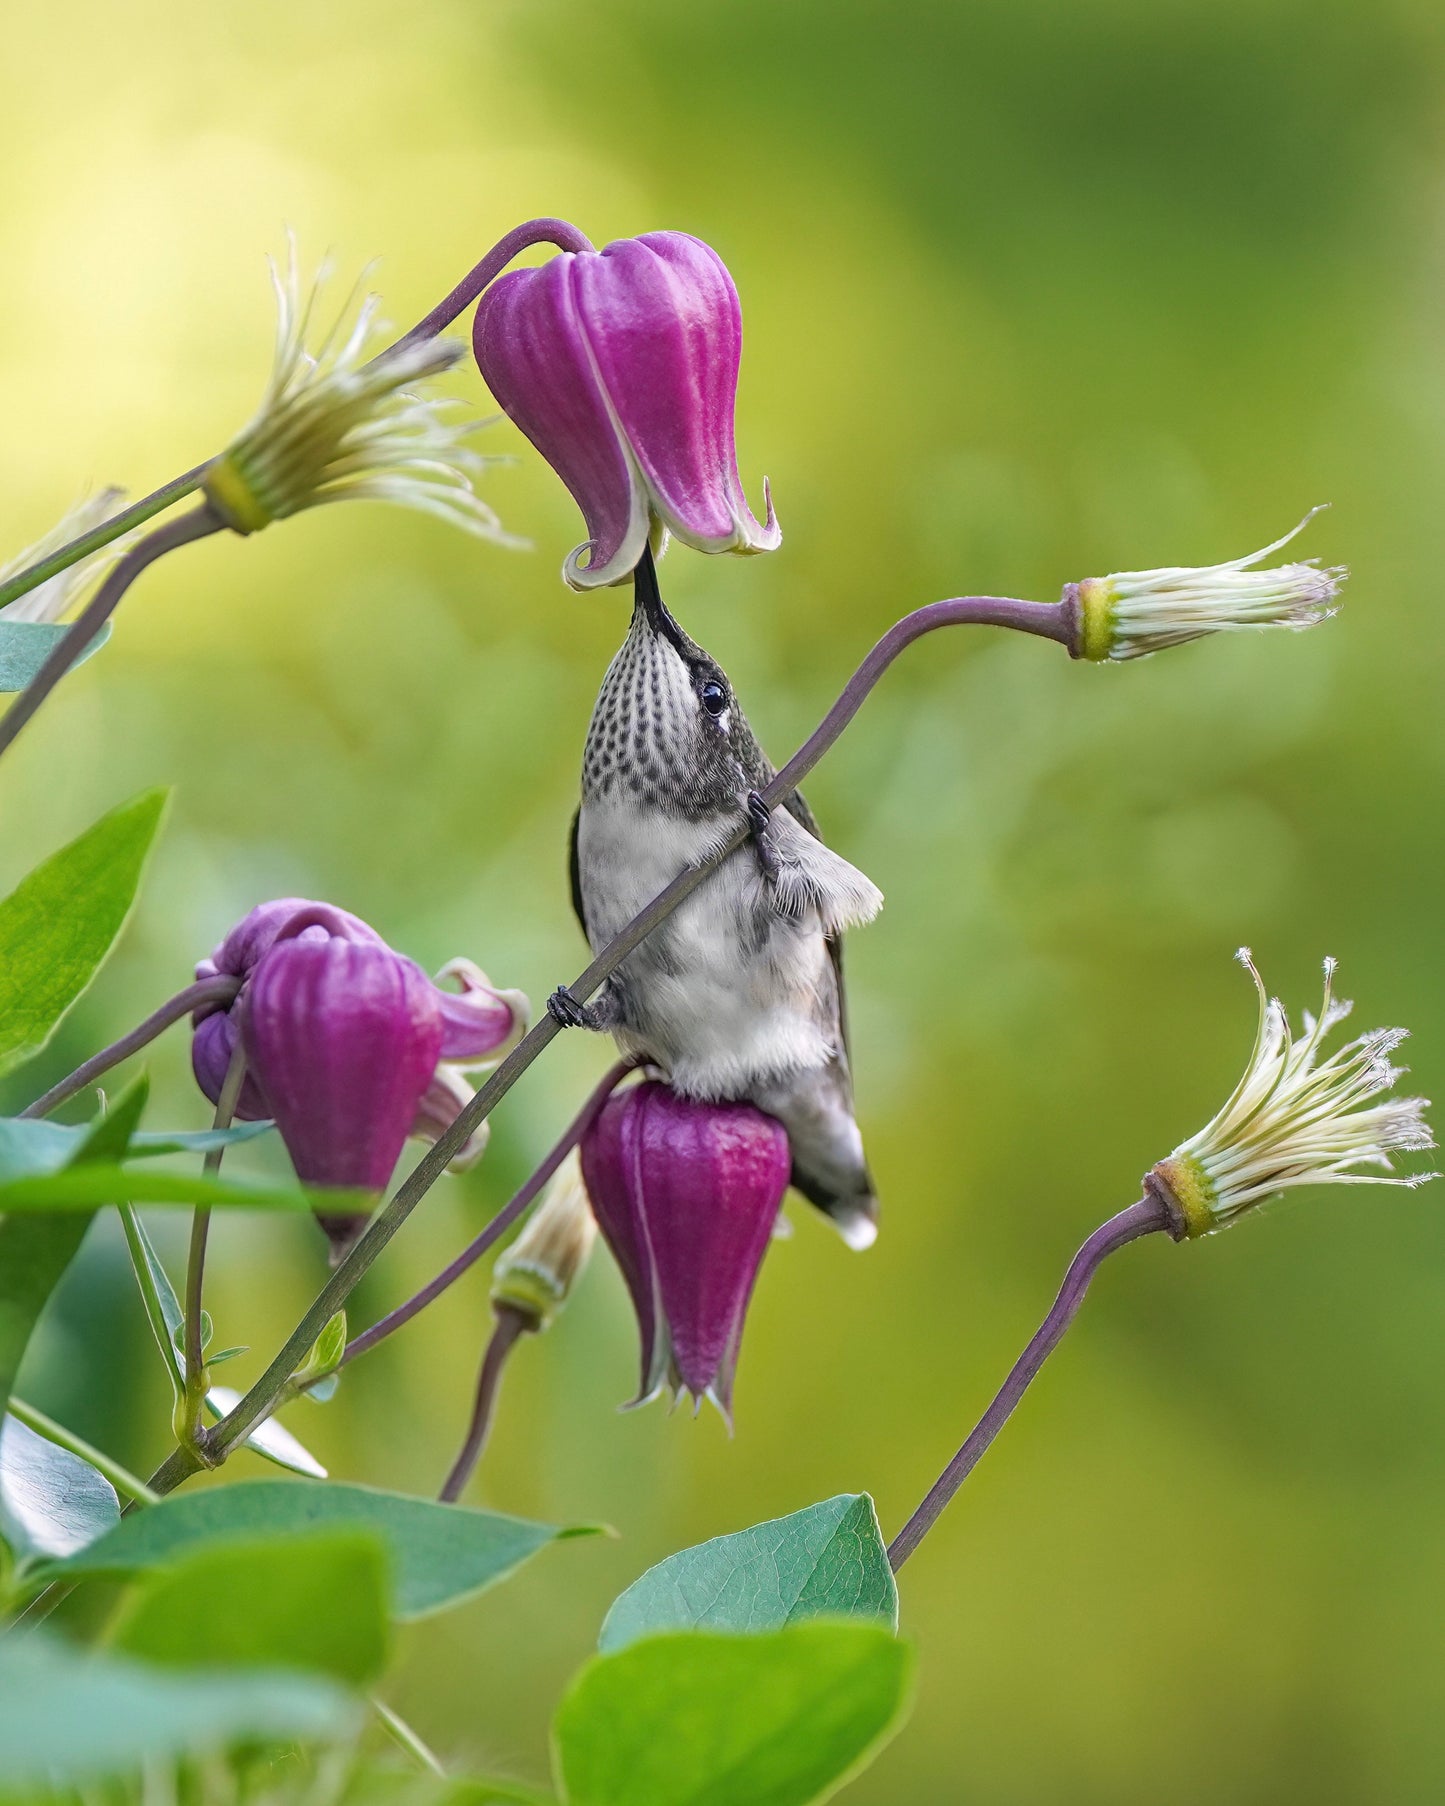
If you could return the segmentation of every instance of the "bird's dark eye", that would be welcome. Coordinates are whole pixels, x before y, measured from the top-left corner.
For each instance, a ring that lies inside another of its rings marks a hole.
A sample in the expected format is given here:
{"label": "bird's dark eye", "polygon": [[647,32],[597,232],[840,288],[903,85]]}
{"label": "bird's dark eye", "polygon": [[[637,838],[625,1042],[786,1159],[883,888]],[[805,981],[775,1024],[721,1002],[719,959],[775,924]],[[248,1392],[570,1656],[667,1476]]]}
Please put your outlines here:
{"label": "bird's dark eye", "polygon": [[699,693],[702,705],[708,714],[715,718],[723,713],[727,705],[727,693],[723,685],[710,679],[702,685]]}

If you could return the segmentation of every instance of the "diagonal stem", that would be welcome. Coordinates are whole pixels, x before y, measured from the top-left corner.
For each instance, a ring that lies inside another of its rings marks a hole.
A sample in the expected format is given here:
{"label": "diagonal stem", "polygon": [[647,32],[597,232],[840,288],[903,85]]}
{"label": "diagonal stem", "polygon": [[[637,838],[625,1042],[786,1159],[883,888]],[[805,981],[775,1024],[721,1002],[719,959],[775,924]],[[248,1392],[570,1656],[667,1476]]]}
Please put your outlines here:
{"label": "diagonal stem", "polygon": [[1030,1384],[1073,1321],[1099,1265],[1111,1253],[1143,1235],[1173,1228],[1165,1202],[1150,1192],[1133,1205],[1109,1219],[1089,1236],[1073,1259],[1053,1305],[982,1418],[889,1547],[888,1558],[895,1573],[921,1542],[998,1434]]}
{"label": "diagonal stem", "polygon": [[630,1060],[616,1062],[602,1078],[566,1131],[511,1199],[446,1267],[409,1299],[350,1341],[342,1357],[343,1365],[371,1349],[426,1308],[468,1270],[528,1208],[589,1129],[616,1086],[635,1064]]}
{"label": "diagonal stem", "polygon": [[198,507],[147,534],[116,563],[96,593],[48,655],[38,672],[0,721],[0,756],[7,750],[116,608],[129,587],[149,565],[170,551],[220,530],[224,524],[204,501]]}
{"label": "diagonal stem", "polygon": [[[244,1397],[210,1432],[210,1447],[222,1460],[274,1406],[292,1372],[325,1326],[465,1142],[561,1030],[549,1012],[528,1032],[421,1159],[333,1273],[272,1363]],[[1037,634],[1073,649],[1075,612],[1069,602],[1043,604],[1005,598],[967,597],[926,605],[894,625],[869,653],[817,730],[760,794],[767,804],[777,804],[791,793],[843,731],[888,666],[912,641],[941,626],[966,624],[995,625]],[[579,1002],[588,999],[648,934],[714,873],[715,869],[750,836],[745,817],[733,834],[705,860],[680,872],[593,960],[569,989]],[[187,1476],[173,1456],[152,1481],[166,1491]]]}
{"label": "diagonal stem", "polygon": [[195,982],[176,994],[127,1034],[94,1055],[21,1112],[23,1118],[42,1118],[83,1090],[97,1078],[148,1044],[167,1028],[197,1009],[209,1004],[225,1006],[233,1000],[240,988],[241,979],[228,975],[219,975]]}
{"label": "diagonal stem", "polygon": [[42,560],[18,573],[0,586],[0,609],[126,533],[200,487],[214,459],[208,459],[101,523],[85,534],[67,543]]}
{"label": "diagonal stem", "polygon": [[503,1303],[496,1308],[496,1322],[481,1363],[472,1414],[464,1443],[438,1495],[441,1502],[455,1502],[462,1494],[480,1459],[490,1430],[503,1369],[511,1350],[524,1334],[536,1332],[539,1326],[538,1317]]}

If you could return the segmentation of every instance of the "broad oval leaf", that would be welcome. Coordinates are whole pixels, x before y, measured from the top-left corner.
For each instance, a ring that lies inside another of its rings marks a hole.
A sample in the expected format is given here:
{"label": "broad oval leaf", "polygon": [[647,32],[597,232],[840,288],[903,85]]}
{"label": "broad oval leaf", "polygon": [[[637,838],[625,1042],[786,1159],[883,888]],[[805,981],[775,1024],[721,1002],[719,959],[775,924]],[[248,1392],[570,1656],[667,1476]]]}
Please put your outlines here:
{"label": "broad oval leaf", "polygon": [[612,1604],[598,1641],[604,1653],[661,1630],[690,1628],[748,1631],[775,1630],[799,1620],[821,1616],[859,1616],[897,1626],[898,1595],[872,1500],[866,1493],[836,1496],[795,1513],[677,1552],[646,1572]]}
{"label": "broad oval leaf", "polygon": [[175,1496],[126,1518],[107,1536],[64,1562],[48,1563],[32,1577],[38,1580],[131,1576],[175,1561],[183,1554],[206,1545],[338,1528],[364,1529],[379,1536],[391,1563],[391,1615],[406,1620],[449,1607],[503,1578],[549,1542],[595,1531],[595,1527],[562,1528],[354,1485],[320,1481],[305,1483],[258,1479]]}
{"label": "broad oval leaf", "polygon": [[125,925],[169,795],[159,788],[142,794],[103,817],[87,831],[34,869],[0,905],[0,1076],[41,1050],[66,1012],[94,978]]}
{"label": "broad oval leaf", "polygon": [[569,1806],[796,1806],[827,1799],[864,1766],[900,1726],[910,1700],[912,1652],[883,1626],[850,1620],[818,1620],[758,1636],[685,1632],[644,1639],[615,1654],[595,1657],[580,1671],[558,1709],[552,1730],[558,1779]]}
{"label": "broad oval leaf", "polygon": [[146,1577],[122,1607],[110,1641],[120,1651],[171,1667],[287,1667],[320,1672],[358,1686],[378,1678],[386,1662],[389,1640],[386,1556],[379,1538],[369,1532],[344,1530],[202,1547]]}
{"label": "broad oval leaf", "polygon": [[80,1456],[49,1441],[8,1413],[0,1424],[0,1537],[17,1562],[38,1558],[65,1558],[83,1549],[120,1523],[120,1510],[116,1492],[108,1480]]}
{"label": "broad oval leaf", "polygon": [[0,1789],[53,1788],[126,1775],[150,1759],[209,1755],[241,1742],[344,1738],[354,1733],[362,1716],[357,1701],[333,1683],[318,1676],[264,1673],[177,1675],[119,1656],[75,1651],[38,1633],[10,1635],[0,1643]]}
{"label": "broad oval leaf", "polygon": [[[0,619],[0,693],[16,693],[28,687],[53,649],[68,633],[70,624]],[[110,636],[112,623],[106,621],[72,663],[72,668],[88,659],[104,645]]]}

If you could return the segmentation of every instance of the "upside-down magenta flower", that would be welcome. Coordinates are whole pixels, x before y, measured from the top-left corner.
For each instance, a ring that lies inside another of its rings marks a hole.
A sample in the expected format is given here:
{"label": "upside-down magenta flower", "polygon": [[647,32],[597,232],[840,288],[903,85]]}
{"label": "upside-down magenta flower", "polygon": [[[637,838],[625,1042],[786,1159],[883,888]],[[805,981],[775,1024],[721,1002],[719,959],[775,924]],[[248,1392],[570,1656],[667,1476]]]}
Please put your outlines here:
{"label": "upside-down magenta flower", "polygon": [[[472,962],[454,959],[441,973],[461,983],[461,994],[443,990],[360,919],[330,905],[283,898],[254,909],[196,969],[199,978],[228,973],[246,981],[231,1005],[198,1013],[192,1045],[192,1065],[200,1088],[215,1102],[239,1040],[248,1066],[235,1115],[244,1119],[275,1118],[299,1177],[312,1188],[382,1193],[409,1134],[436,1140],[473,1094],[460,1069],[496,1059],[525,1029],[529,1007],[522,993],[495,990]],[[320,1217],[336,1249],[343,1253],[365,1222],[364,1213]],[[460,1167],[479,1155],[485,1143],[485,1124],[452,1164]]]}
{"label": "upside-down magenta flower", "polygon": [[755,519],[741,487],[734,441],[734,412],[743,331],[737,291],[725,266],[712,248],[686,233],[663,231],[613,242],[600,251],[561,252],[540,267],[509,272],[483,293],[474,320],[474,346],[479,368],[499,404],[565,482],[585,517],[589,540],[570,554],[563,567],[564,580],[578,590],[617,584],[630,575],[654,531],[661,530],[699,551],[752,553],[776,549],[782,539],[765,482],[766,521]]}
{"label": "upside-down magenta flower", "polygon": [[704,1103],[683,1098],[662,1082],[648,1081],[618,1093],[607,1103],[581,1145],[582,1172],[595,1215],[631,1294],[641,1336],[641,1378],[637,1404],[655,1396],[666,1383],[712,1399],[727,1417],[746,1309],[789,1181],[791,1157],[783,1125],[747,1103]]}

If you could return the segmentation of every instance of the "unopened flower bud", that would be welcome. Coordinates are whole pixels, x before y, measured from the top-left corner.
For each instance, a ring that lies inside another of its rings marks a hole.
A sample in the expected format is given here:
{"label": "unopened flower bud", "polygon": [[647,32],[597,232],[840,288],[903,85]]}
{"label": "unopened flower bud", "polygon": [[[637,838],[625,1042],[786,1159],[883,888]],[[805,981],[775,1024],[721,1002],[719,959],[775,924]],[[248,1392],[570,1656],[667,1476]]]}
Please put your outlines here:
{"label": "unopened flower bud", "polygon": [[1392,1171],[1391,1154],[1435,1146],[1424,1115],[1428,1100],[1404,1097],[1372,1102],[1391,1089],[1404,1072],[1389,1061],[1408,1031],[1392,1028],[1367,1033],[1322,1059],[1322,1043],[1352,1007],[1332,997],[1334,961],[1326,961],[1323,1005],[1317,1018],[1305,1012],[1302,1036],[1293,1038],[1281,1002],[1268,996],[1246,948],[1238,955],[1255,982],[1259,1003],[1258,1027],[1248,1066],[1235,1092],[1214,1120],[1153,1168],[1144,1183],[1169,1208],[1177,1239],[1208,1234],[1289,1187],[1327,1183],[1419,1185],[1436,1174],[1397,1175]]}
{"label": "unopened flower bud", "polygon": [[[301,1179],[317,1187],[353,1187],[377,1194],[384,1188],[407,1134],[437,1140],[474,1094],[462,1070],[498,1059],[526,1029],[529,1010],[523,993],[495,989],[475,963],[453,959],[438,976],[458,983],[461,992],[443,989],[357,917],[330,905],[289,898],[257,906],[196,969],[198,979],[224,974],[242,979],[241,991],[228,1005],[208,1005],[193,1018],[192,1065],[199,1086],[216,1102],[238,1040],[246,1041],[247,1072],[235,1113],[242,1121],[275,1117]],[[326,1226],[343,1251],[365,1220],[353,1213]],[[472,1162],[485,1144],[485,1124],[451,1162],[455,1169]],[[357,1066],[355,1087],[345,1078]]]}
{"label": "unopened flower bud", "polygon": [[519,1236],[498,1259],[493,1270],[491,1296],[493,1307],[513,1309],[528,1318],[536,1329],[545,1329],[565,1302],[590,1255],[598,1230],[582,1179],[577,1152],[567,1158],[554,1177],[541,1204],[536,1208]]}
{"label": "unopened flower bud", "polygon": [[245,535],[312,506],[344,499],[374,499],[428,512],[479,536],[506,539],[495,515],[474,493],[472,477],[487,462],[463,443],[477,423],[454,424],[446,417],[452,402],[425,392],[424,383],[452,367],[465,353],[457,342],[428,338],[376,356],[376,341],[383,335],[374,294],[355,305],[356,290],[315,351],[306,346],[326,272],[303,300],[293,242],[285,275],[271,268],[279,314],[272,376],[257,415],[209,469],[203,485],[208,500],[230,528]]}
{"label": "unopened flower bud", "polygon": [[[56,623],[64,617],[82,589],[125,549],[126,539],[122,536],[51,577],[0,608],[0,620],[36,623]],[[126,492],[121,487],[108,487],[74,505],[47,534],[0,567],[0,586],[110,519],[117,512]]]}
{"label": "unopened flower bud", "polygon": [[727,1417],[745,1314],[790,1175],[792,1157],[783,1125],[747,1103],[705,1103],[683,1097],[661,1082],[648,1081],[613,1095],[581,1143],[582,1172],[595,1215],[630,1291],[641,1334],[641,1381],[637,1404],[654,1396],[667,1384],[711,1399]]}
{"label": "unopened flower bud", "polygon": [[1323,568],[1314,560],[1260,570],[1251,567],[1292,540],[1319,510],[1315,508],[1289,534],[1248,556],[1209,567],[1168,567],[1088,579],[1068,587],[1064,596],[1073,601],[1075,616],[1074,656],[1097,662],[1133,659],[1214,633],[1266,627],[1307,628],[1336,613],[1335,598],[1348,572],[1342,567]]}
{"label": "unopened flower bud", "polygon": [[483,293],[475,317],[474,348],[481,373],[502,407],[563,480],[583,512],[589,537],[564,563],[564,580],[578,590],[617,584],[630,576],[650,539],[670,534],[699,551],[753,553],[775,549],[782,542],[765,482],[766,520],[760,524],[747,503],[737,469],[733,420],[742,340],[740,304],[731,277],[714,250],[690,235],[666,230],[608,244],[602,251],[562,252],[540,267],[509,272]]}

